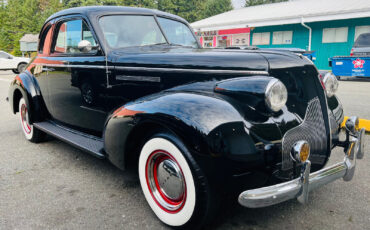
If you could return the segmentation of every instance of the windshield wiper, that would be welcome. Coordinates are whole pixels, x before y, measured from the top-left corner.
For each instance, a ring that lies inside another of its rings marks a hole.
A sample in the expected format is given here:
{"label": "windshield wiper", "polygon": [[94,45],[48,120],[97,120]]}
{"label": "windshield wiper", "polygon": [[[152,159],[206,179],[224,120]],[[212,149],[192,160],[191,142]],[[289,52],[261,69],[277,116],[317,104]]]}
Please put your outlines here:
{"label": "windshield wiper", "polygon": [[186,47],[193,48],[193,46],[189,45],[185,45],[173,43],[170,43],[170,45],[175,46]]}
{"label": "windshield wiper", "polygon": [[161,43],[150,44],[146,46],[162,45],[166,45],[169,43],[165,42],[161,42]]}

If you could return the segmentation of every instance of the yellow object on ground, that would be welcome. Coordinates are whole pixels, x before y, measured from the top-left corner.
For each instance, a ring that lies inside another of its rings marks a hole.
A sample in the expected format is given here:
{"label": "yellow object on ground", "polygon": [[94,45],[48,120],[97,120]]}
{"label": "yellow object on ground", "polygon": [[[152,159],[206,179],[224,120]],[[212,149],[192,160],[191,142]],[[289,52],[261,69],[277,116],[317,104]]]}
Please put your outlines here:
{"label": "yellow object on ground", "polygon": [[[370,120],[363,119],[359,119],[359,128],[362,129],[360,128],[365,128],[366,132],[370,132]],[[345,116],[343,121],[341,125],[341,127],[344,127],[345,126],[345,122],[346,122],[348,118],[349,117]]]}

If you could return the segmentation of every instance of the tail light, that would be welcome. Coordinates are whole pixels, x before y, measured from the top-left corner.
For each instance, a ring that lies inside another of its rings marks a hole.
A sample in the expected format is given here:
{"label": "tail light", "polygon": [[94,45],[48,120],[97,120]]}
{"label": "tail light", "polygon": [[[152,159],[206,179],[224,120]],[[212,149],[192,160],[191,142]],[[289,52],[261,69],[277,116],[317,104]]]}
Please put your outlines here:
{"label": "tail light", "polygon": [[350,54],[350,56],[353,56],[354,55],[353,51],[354,53],[354,49],[352,47]]}

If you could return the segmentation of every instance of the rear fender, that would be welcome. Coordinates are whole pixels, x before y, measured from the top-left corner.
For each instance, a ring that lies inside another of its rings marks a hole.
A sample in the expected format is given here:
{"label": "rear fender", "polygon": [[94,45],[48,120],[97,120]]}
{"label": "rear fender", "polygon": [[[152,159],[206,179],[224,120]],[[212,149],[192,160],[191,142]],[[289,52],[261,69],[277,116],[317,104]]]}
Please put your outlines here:
{"label": "rear fender", "polygon": [[[18,111],[19,93],[25,100],[31,111],[30,116],[30,122],[32,123],[37,121],[41,121],[43,118],[43,113],[42,112],[44,108],[39,86],[38,85],[36,80],[32,77],[28,71],[26,71],[18,75],[17,75],[11,83],[9,90],[9,102],[11,109],[14,114]],[[39,111],[37,113],[34,111]]]}

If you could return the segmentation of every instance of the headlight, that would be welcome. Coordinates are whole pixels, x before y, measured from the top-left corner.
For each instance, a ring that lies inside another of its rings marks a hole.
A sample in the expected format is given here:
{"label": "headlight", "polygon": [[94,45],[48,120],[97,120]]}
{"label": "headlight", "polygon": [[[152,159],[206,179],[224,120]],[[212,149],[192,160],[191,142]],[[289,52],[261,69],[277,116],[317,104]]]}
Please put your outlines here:
{"label": "headlight", "polygon": [[265,95],[265,102],[268,108],[275,112],[276,112],[282,109],[285,105],[286,104],[288,95],[287,90],[284,84],[280,81],[276,79],[272,79],[268,84],[266,88]]}
{"label": "headlight", "polygon": [[332,97],[336,92],[339,84],[337,79],[333,73],[329,72],[327,73],[326,73],[323,79],[323,80],[327,94],[328,97]]}
{"label": "headlight", "polygon": [[301,163],[303,163],[308,160],[310,153],[310,147],[307,141],[297,141],[293,146],[291,150],[291,156],[294,161]]}

